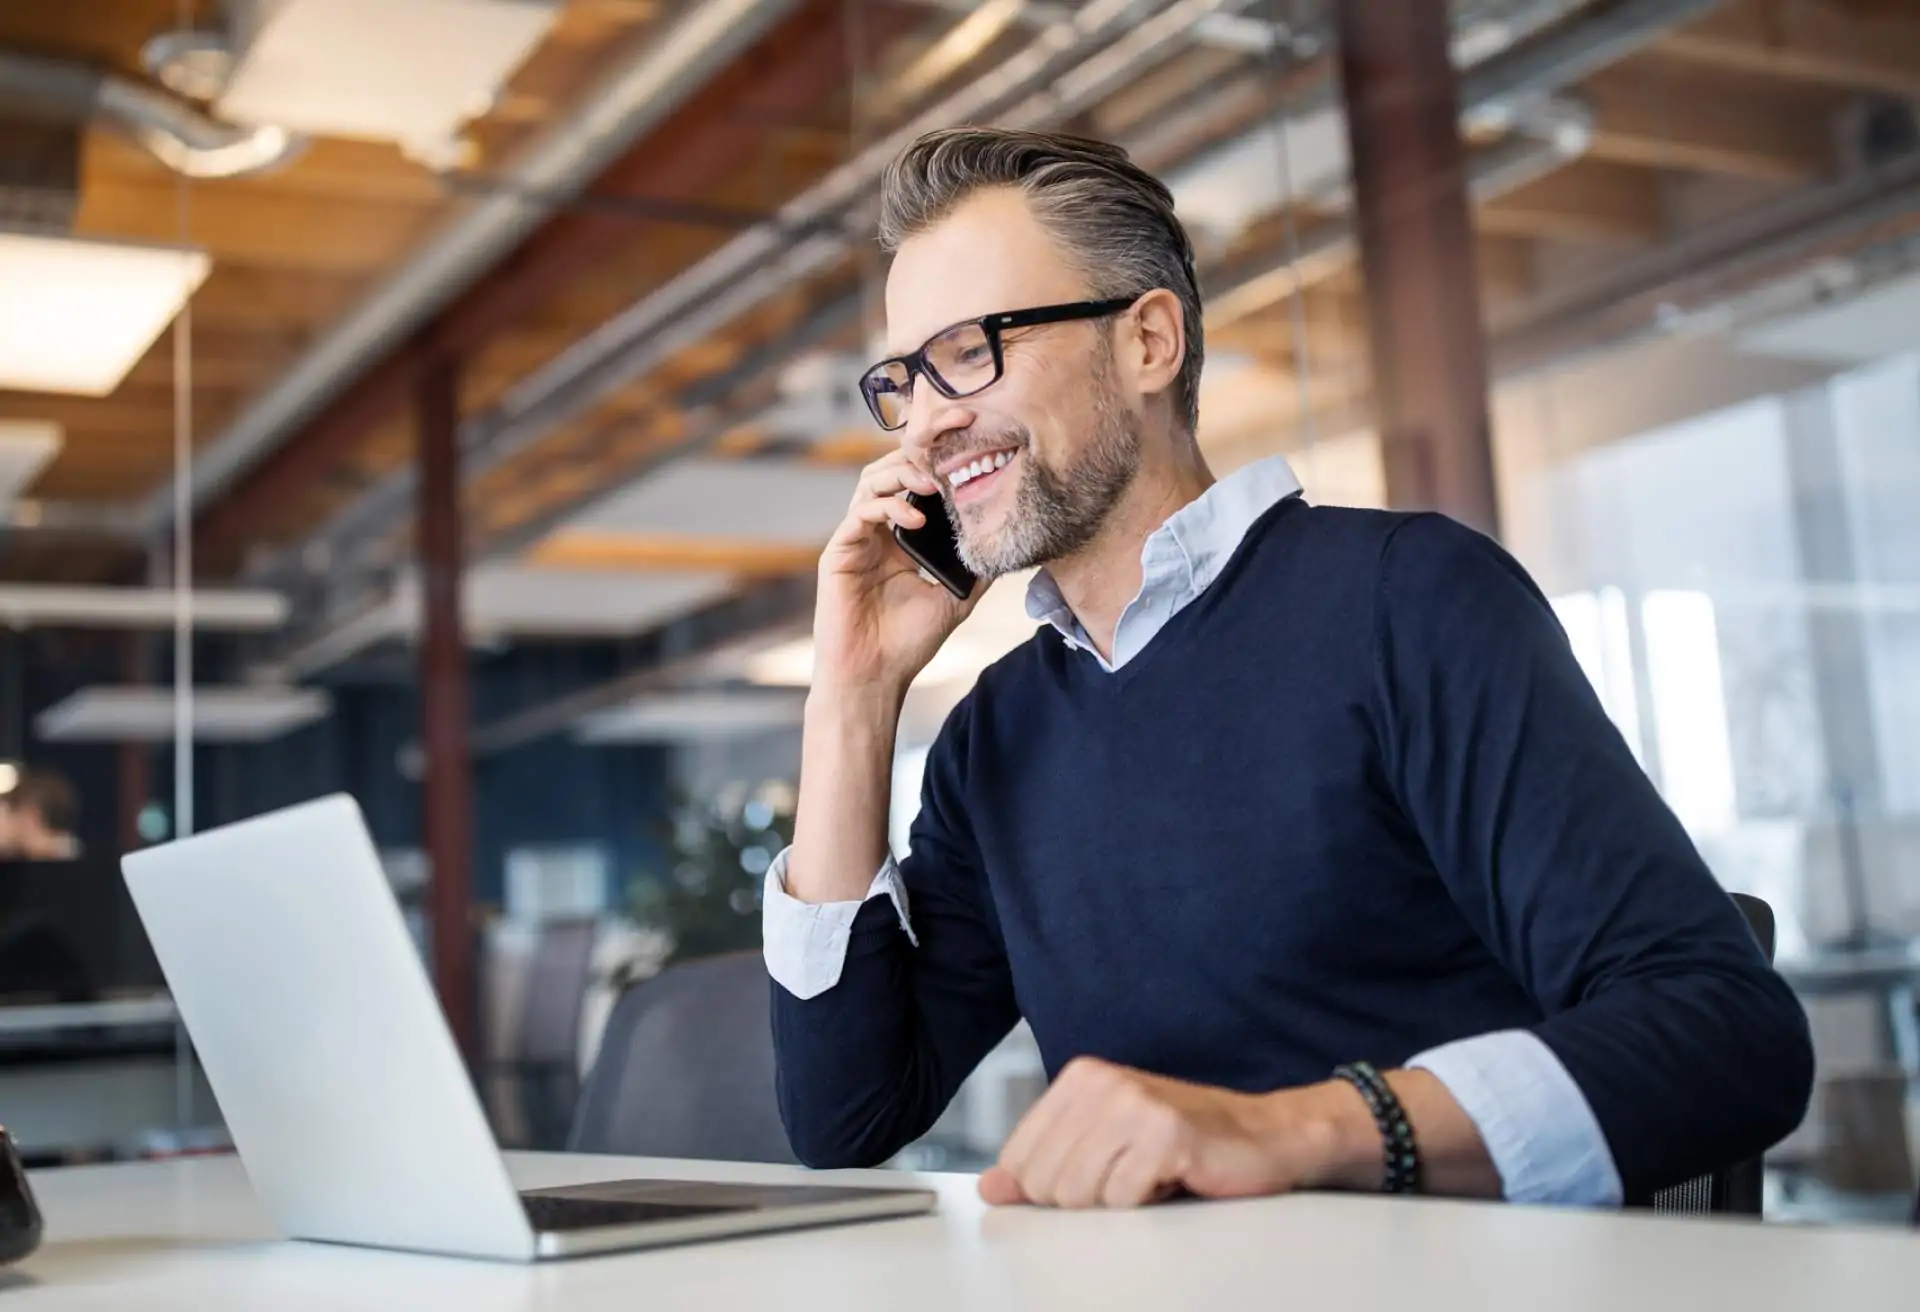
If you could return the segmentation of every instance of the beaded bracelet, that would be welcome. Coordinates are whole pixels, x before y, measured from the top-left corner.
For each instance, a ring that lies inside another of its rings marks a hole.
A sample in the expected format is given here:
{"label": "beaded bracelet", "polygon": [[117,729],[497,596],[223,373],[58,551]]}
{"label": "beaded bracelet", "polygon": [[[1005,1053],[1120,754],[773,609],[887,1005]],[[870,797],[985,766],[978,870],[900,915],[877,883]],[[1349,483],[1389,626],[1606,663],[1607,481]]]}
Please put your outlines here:
{"label": "beaded bracelet", "polygon": [[1363,1061],[1338,1066],[1332,1076],[1350,1082],[1365,1100],[1382,1135],[1385,1153],[1384,1191],[1391,1194],[1414,1194],[1421,1190],[1421,1159],[1411,1123],[1401,1102],[1373,1064]]}

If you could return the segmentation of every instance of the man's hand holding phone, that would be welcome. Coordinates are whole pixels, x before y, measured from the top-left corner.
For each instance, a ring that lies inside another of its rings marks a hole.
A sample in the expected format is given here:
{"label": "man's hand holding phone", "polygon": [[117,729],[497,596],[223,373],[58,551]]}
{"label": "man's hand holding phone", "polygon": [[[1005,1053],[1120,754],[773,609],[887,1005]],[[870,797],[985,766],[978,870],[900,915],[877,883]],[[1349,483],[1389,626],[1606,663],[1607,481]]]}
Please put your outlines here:
{"label": "man's hand holding phone", "polygon": [[815,688],[844,692],[865,688],[898,699],[973,607],[983,589],[976,587],[964,601],[930,579],[894,538],[894,528],[909,532],[927,527],[927,515],[901,495],[910,492],[938,498],[939,482],[898,450],[863,469],[847,515],[830,540],[820,560],[815,623]]}
{"label": "man's hand holding phone", "polygon": [[938,482],[901,452],[892,453],[864,469],[847,514],[821,556],[814,628],[815,666],[806,712],[800,794],[793,843],[784,875],[787,894],[807,903],[833,903],[863,900],[885,856],[894,749],[907,688],[973,607],[983,587],[964,600],[923,577],[921,568],[894,538],[894,527],[911,530],[927,527],[927,515],[906,501],[903,492],[938,495]]}

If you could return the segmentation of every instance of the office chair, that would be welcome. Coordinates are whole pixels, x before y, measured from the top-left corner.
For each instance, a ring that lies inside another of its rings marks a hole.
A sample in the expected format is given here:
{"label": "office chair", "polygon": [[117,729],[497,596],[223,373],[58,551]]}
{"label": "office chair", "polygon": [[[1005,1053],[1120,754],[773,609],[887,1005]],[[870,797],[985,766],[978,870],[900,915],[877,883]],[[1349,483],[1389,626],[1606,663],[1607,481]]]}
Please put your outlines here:
{"label": "office chair", "polygon": [[512,1055],[502,1064],[512,1076],[531,1148],[551,1149],[564,1145],[579,1100],[580,1025],[598,927],[593,919],[564,919],[545,922],[539,928],[531,960],[525,998]]}
{"label": "office chair", "polygon": [[[1763,1163],[1761,1157],[1753,1157],[1653,1194],[1644,1205],[1657,1213],[1736,1215],[1758,1217],[1762,1214],[1763,1184]],[[1736,892],[1730,896],[1743,913],[1769,964],[1773,961],[1775,946],[1775,920],[1771,908],[1763,899]]]}
{"label": "office chair", "polygon": [[570,1151],[794,1164],[776,1101],[767,973],[759,951],[726,954],[677,965],[629,989],[615,1004],[595,1063],[588,1076],[568,1146]]}

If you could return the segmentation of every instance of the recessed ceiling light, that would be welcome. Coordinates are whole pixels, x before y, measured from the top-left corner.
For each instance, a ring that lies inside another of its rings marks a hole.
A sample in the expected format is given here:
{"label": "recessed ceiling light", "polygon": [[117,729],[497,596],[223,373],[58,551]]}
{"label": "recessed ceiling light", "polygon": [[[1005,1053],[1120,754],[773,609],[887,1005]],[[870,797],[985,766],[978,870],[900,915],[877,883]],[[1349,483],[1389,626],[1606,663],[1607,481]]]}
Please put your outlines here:
{"label": "recessed ceiling light", "polygon": [[179,313],[207,275],[211,263],[204,250],[138,245],[19,233],[0,233],[0,384],[0,388],[96,396],[109,395]]}
{"label": "recessed ceiling light", "polygon": [[[81,689],[37,715],[34,728],[40,740],[52,742],[164,742],[173,740],[178,710],[172,688],[145,686],[96,686]],[[207,742],[262,742],[280,737],[331,713],[331,698],[325,690],[299,687],[194,687],[188,703],[194,739]]]}

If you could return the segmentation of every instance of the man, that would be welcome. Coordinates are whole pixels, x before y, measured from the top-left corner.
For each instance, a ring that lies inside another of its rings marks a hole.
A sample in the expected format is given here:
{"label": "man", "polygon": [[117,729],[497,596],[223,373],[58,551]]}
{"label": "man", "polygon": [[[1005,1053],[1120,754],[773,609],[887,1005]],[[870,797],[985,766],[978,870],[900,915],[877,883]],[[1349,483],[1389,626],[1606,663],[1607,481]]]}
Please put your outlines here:
{"label": "man", "polygon": [[[848,515],[823,553],[795,841],[769,873],[765,922],[782,1111],[797,1155],[820,1167],[877,1164],[927,1130],[980,1058],[1024,1016],[1054,1079],[979,1185],[991,1203],[1137,1205],[1180,1190],[1219,1197],[1333,1186],[1613,1205],[1761,1151],[1797,1125],[1809,1097],[1813,1060],[1804,1016],[1603,713],[1539,591],[1494,543],[1444,518],[1309,507],[1279,459],[1215,482],[1195,442],[1203,323],[1190,246],[1165,188],[1111,147],[1070,138],[961,128],[921,138],[892,165],[883,190],[889,359],[868,372],[862,392],[902,449],[865,469]],[[968,565],[985,579],[1040,564],[1027,599],[1037,635],[980,677],[931,750],[909,857],[895,865],[885,843],[894,734],[906,687],[971,607],[923,580],[888,532],[924,523],[904,492],[944,497]]]}
{"label": "man", "polygon": [[39,766],[24,770],[13,790],[0,799],[0,856],[23,860],[68,860],[78,855],[79,844],[74,832],[78,822],[78,797],[71,783],[60,773]]}

